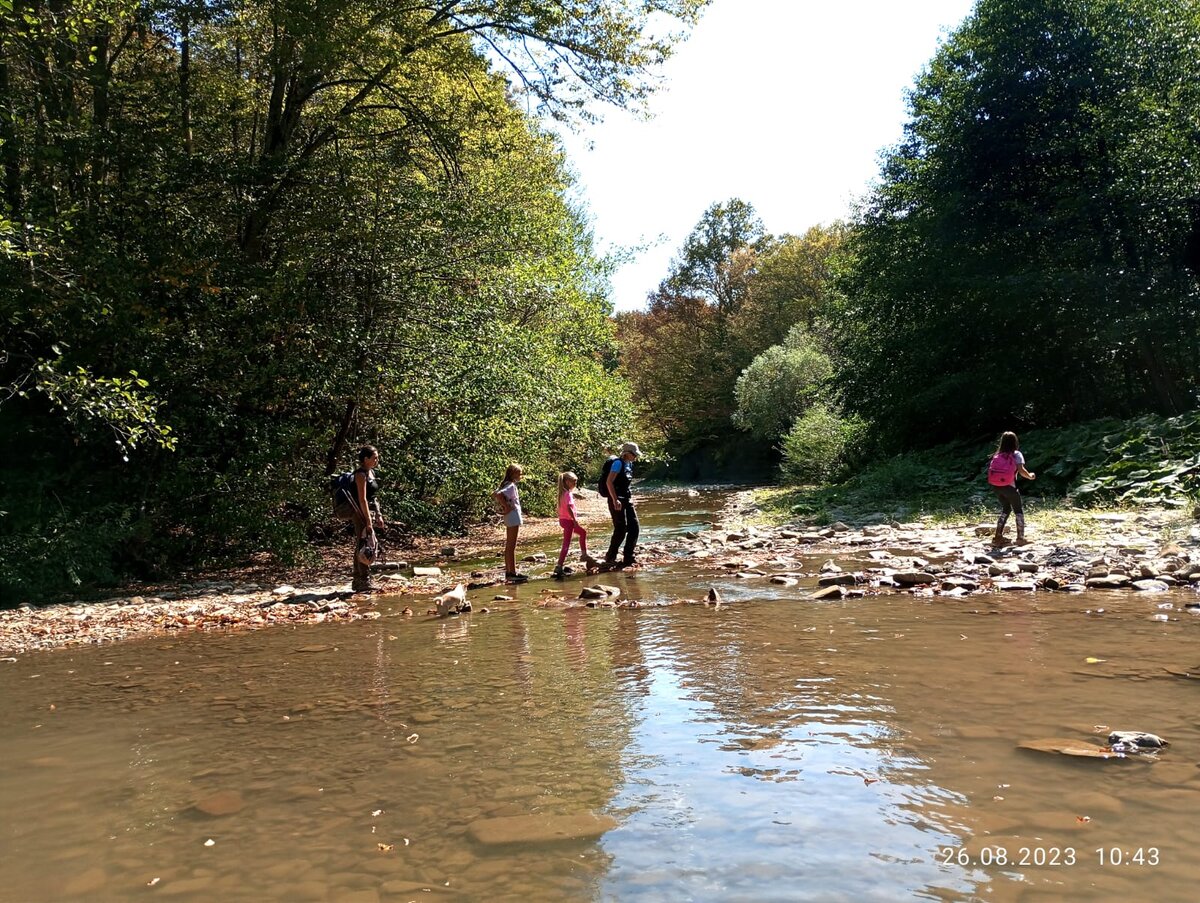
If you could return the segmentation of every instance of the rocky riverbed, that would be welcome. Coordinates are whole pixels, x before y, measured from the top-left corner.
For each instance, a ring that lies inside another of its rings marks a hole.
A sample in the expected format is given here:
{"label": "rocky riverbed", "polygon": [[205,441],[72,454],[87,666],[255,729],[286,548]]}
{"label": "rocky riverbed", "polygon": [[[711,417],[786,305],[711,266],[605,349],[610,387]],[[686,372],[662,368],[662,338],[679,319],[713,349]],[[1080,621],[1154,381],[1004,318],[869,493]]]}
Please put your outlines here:
{"label": "rocky riverbed", "polygon": [[[1151,594],[1200,587],[1200,530],[1169,511],[1075,513],[1072,531],[1031,532],[1028,545],[992,546],[992,523],[875,523],[852,527],[842,522],[823,527],[763,524],[749,492],[736,493],[711,528],[639,547],[640,569],[679,561],[714,576],[770,584],[771,597],[813,601],[904,593],[952,600],[1009,593],[1129,590]],[[138,635],[196,629],[240,629],[380,618],[379,595],[352,594],[347,584],[328,581],[300,586],[214,579],[99,600],[0,611],[0,656],[8,658],[40,649],[112,642]],[[516,601],[504,588],[499,562],[470,558],[484,550],[496,555],[494,528],[462,540],[424,540],[425,565],[396,560],[384,562],[376,576],[380,594],[412,596],[398,613],[408,616],[455,614],[459,608],[486,613],[490,606]],[[537,583],[536,605],[545,608],[640,608],[684,604],[722,605],[723,599],[715,589],[697,598],[634,598],[604,581],[604,575],[578,567],[566,581],[549,580],[550,560],[545,552],[527,554],[524,566]],[[1199,596],[1163,603],[1159,618],[1167,620],[1189,609],[1200,613]],[[549,519],[542,519],[526,543],[551,537]],[[460,585],[463,599],[437,603]],[[1079,518],[1089,521],[1092,528],[1079,536]]]}

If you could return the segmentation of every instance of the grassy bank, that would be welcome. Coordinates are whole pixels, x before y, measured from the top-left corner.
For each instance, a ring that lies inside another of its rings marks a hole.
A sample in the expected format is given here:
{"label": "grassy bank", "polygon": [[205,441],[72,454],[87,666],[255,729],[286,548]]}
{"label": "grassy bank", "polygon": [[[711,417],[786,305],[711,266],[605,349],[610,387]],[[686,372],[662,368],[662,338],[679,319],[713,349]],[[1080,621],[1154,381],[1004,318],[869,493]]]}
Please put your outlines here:
{"label": "grassy bank", "polygon": [[[1043,519],[1052,520],[1057,531],[1094,529],[1093,509],[1174,508],[1183,516],[1194,516],[1200,496],[1200,410],[1170,418],[1150,415],[1128,421],[1106,420],[1021,433],[1021,447],[1037,480],[1020,482],[1033,527]],[[765,518],[777,522],[802,519],[818,523],[842,522],[857,523],[924,518],[934,520],[988,519],[994,515],[994,497],[986,481],[986,466],[995,448],[995,440],[952,443],[871,463],[843,482],[828,485],[772,487],[755,494]]]}

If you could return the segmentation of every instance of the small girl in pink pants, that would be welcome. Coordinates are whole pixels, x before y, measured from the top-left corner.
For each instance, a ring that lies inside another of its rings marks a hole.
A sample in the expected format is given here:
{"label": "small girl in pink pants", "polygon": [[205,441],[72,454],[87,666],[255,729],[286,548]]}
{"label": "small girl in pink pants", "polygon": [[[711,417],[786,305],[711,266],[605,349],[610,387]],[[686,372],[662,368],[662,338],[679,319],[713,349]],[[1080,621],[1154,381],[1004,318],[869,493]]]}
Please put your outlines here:
{"label": "small girl in pink pants", "polygon": [[564,563],[570,547],[573,534],[578,534],[582,559],[591,566],[596,561],[588,554],[586,545],[587,533],[579,522],[572,492],[578,484],[577,474],[570,472],[565,472],[559,475],[558,484],[559,501],[558,512],[560,525],[563,529],[563,541],[557,565],[553,572],[553,577],[562,577]]}

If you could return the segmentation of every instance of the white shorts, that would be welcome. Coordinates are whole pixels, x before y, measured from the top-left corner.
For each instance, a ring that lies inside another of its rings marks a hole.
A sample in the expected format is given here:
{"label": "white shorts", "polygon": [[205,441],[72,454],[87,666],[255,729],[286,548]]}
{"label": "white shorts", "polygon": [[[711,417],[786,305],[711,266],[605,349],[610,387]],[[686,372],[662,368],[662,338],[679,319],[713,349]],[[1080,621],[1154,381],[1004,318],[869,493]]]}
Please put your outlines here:
{"label": "white shorts", "polygon": [[521,508],[517,507],[507,514],[505,518],[505,523],[507,527],[520,527],[523,523]]}

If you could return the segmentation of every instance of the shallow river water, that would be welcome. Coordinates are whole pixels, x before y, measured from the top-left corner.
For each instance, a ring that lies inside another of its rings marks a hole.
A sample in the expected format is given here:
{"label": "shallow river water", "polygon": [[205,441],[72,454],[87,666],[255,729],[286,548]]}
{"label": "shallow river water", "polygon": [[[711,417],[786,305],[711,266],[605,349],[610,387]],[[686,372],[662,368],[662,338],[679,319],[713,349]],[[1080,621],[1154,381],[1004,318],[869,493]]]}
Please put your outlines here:
{"label": "shallow river water", "polygon": [[[390,617],[412,599],[382,599],[382,620],[229,634],[192,634],[30,655],[0,666],[0,900],[84,900],[529,900],[1195,900],[1200,868],[1199,684],[1163,670],[1200,672],[1200,618],[1182,611],[1186,594],[1017,594],[952,601],[906,595],[818,602],[801,599],[808,586],[782,589],[682,563],[609,579],[635,599],[699,597],[714,584],[731,604],[628,611],[535,608],[547,580],[509,590],[517,603],[491,603],[492,589],[472,596],[493,610],[444,621]],[[1153,731],[1173,744],[1154,759],[1073,759],[1016,749],[1021,741],[1057,736],[1093,742],[1111,728]],[[600,838],[506,843],[479,825],[530,824],[529,816],[594,815],[614,820]],[[700,526],[727,498],[667,493],[647,498],[641,508],[652,540]]]}

